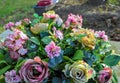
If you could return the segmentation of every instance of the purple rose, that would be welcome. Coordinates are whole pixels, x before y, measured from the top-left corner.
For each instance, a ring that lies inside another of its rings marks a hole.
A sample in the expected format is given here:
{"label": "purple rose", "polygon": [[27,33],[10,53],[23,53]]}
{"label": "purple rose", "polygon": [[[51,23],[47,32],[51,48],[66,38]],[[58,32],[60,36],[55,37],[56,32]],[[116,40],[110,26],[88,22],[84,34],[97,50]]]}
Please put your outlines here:
{"label": "purple rose", "polygon": [[108,83],[112,77],[112,70],[109,68],[105,68],[99,72],[98,79],[99,83]]}
{"label": "purple rose", "polygon": [[21,82],[21,80],[19,76],[20,75],[16,75],[16,71],[15,70],[11,70],[11,71],[8,72],[8,70],[5,74],[5,82],[8,83],[17,83]]}
{"label": "purple rose", "polygon": [[44,79],[48,77],[49,73],[47,72],[49,72],[48,65],[47,63],[42,61],[39,57],[35,57],[33,61],[33,59],[29,59],[24,63],[19,72],[20,73],[20,77],[27,83],[41,83]]}

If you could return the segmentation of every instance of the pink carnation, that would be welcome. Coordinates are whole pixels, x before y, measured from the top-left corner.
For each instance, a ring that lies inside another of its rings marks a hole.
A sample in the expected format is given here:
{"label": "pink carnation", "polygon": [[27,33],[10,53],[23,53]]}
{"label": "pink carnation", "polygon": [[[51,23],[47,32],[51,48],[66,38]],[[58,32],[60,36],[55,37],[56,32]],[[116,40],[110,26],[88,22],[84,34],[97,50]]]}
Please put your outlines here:
{"label": "pink carnation", "polygon": [[57,47],[53,41],[51,43],[50,41],[50,45],[49,43],[45,48],[45,52],[46,51],[49,58],[53,58],[59,56],[61,52],[61,49],[58,45]]}

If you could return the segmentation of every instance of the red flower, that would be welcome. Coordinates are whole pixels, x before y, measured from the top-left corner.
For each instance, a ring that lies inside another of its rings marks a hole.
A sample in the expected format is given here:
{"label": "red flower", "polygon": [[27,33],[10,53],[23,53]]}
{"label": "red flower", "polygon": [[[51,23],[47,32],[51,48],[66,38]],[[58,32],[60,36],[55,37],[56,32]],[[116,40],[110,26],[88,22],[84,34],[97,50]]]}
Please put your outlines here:
{"label": "red flower", "polygon": [[52,0],[40,0],[37,4],[37,6],[46,6],[51,4],[52,2]]}

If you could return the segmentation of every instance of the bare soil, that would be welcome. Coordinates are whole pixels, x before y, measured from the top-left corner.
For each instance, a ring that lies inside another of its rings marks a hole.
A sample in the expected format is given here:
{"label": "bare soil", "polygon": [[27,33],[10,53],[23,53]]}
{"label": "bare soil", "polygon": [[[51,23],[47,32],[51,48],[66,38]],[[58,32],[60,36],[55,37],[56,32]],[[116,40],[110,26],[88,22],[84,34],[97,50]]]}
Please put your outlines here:
{"label": "bare soil", "polygon": [[106,33],[109,37],[110,40],[119,41],[120,41],[120,6],[110,6],[103,3],[99,4],[98,3],[96,4],[91,2],[90,4],[87,0],[60,0],[60,2],[56,4],[56,6],[52,9],[56,11],[56,13],[60,15],[64,20],[67,19],[67,15],[70,13],[82,15],[83,17],[83,27],[85,28],[89,28],[97,30],[102,30],[106,31]]}

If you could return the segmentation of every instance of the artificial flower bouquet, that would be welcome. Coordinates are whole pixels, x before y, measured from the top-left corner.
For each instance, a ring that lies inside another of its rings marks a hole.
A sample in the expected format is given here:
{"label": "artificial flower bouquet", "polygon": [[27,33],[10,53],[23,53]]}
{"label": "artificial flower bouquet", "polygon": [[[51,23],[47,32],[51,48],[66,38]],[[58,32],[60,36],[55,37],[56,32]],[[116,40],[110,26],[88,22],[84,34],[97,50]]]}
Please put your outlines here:
{"label": "artificial flower bouquet", "polygon": [[110,83],[118,83],[117,77],[115,73],[112,69],[112,66],[116,66],[120,59],[120,56],[113,54],[111,49],[110,48],[111,46],[108,40],[108,38],[104,31],[95,31],[91,29],[83,28],[82,27],[82,23],[83,21],[82,16],[71,14],[69,14],[67,19],[64,23],[63,21],[57,13],[56,15],[54,11],[49,11],[40,16],[34,14],[35,19],[31,21],[27,18],[16,23],[10,22],[4,26],[5,31],[0,34],[0,83]]}

